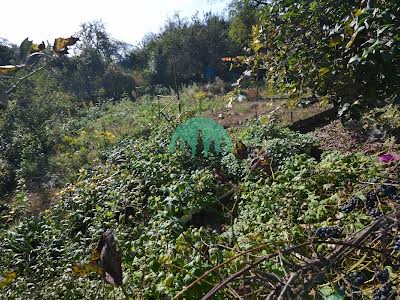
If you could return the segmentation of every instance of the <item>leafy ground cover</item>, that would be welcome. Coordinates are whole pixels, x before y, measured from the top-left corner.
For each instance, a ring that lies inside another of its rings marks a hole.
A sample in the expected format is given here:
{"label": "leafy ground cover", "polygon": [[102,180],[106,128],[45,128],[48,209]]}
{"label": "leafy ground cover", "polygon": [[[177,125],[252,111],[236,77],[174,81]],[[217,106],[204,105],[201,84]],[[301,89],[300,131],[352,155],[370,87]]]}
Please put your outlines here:
{"label": "leafy ground cover", "polygon": [[[126,121],[123,111],[129,119],[129,104],[121,104],[122,110],[110,108],[108,113],[95,118],[94,124],[104,124],[104,132],[124,133],[101,152],[101,160],[80,170],[76,180],[59,191],[59,200],[48,209],[36,215],[23,214],[24,198],[14,204],[14,208],[2,210],[1,217],[0,271],[2,275],[0,299],[114,299],[199,299],[212,290],[216,299],[278,297],[282,291],[311,298],[376,297],[385,293],[394,298],[398,278],[399,262],[397,216],[392,213],[398,206],[399,166],[379,163],[376,155],[349,154],[333,151],[318,152],[318,140],[311,135],[297,133],[282,127],[251,122],[244,126],[231,130],[232,140],[246,144],[244,154],[237,151],[207,158],[200,155],[191,158],[190,151],[168,152],[169,138],[178,123],[152,122],[148,119],[148,109],[135,114],[143,127],[125,133],[114,120]],[[118,241],[122,257],[123,287],[114,287],[105,283],[96,272],[76,272],[76,265],[90,262],[101,234],[111,227]],[[357,243],[355,237],[366,230],[369,236]],[[341,257],[337,252],[346,245],[351,245]],[[330,264],[334,253],[343,260]],[[382,227],[370,229],[377,221]]]}

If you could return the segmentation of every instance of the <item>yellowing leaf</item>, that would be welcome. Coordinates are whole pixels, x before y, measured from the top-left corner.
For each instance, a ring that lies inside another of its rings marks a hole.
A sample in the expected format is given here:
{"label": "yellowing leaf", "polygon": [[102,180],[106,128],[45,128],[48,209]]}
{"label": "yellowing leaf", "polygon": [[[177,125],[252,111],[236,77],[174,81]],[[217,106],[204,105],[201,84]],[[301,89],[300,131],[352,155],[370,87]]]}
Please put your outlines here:
{"label": "yellowing leaf", "polygon": [[353,44],[355,39],[353,37],[355,36],[353,35],[351,39],[346,45],[346,49],[350,48]]}
{"label": "yellowing leaf", "polygon": [[347,49],[351,47],[356,39],[358,33],[358,29],[356,32],[355,31],[351,37],[350,41],[347,43],[346,48]]}
{"label": "yellowing leaf", "polygon": [[237,157],[243,159],[247,158],[249,153],[247,147],[242,141],[239,141],[234,145],[233,150],[233,154]]}
{"label": "yellowing leaf", "polygon": [[4,66],[0,66],[0,75],[15,73],[17,71],[25,67],[25,65],[6,65]]}
{"label": "yellowing leaf", "polygon": [[289,97],[289,98],[287,102],[287,108],[290,110],[295,107],[299,103],[299,99],[297,95],[293,94]]}
{"label": "yellowing leaf", "polygon": [[330,72],[330,69],[326,67],[322,67],[324,68],[319,69],[318,73],[319,77],[322,77]]}
{"label": "yellowing leaf", "polygon": [[262,48],[262,46],[259,40],[255,40],[253,43],[253,49],[256,53],[257,52]]}
{"label": "yellowing leaf", "polygon": [[45,45],[43,41],[42,42],[42,43],[38,45],[39,44],[32,44],[31,47],[30,51],[31,55],[33,53],[40,52],[44,50],[45,50]]}
{"label": "yellowing leaf", "polygon": [[354,15],[357,17],[363,14],[364,12],[364,10],[362,9],[358,9],[354,11]]}
{"label": "yellowing leaf", "polygon": [[350,26],[346,26],[344,30],[344,34],[347,36],[351,36],[352,35],[354,31],[352,27]]}
{"label": "yellowing leaf", "polygon": [[66,47],[74,45],[74,44],[80,39],[75,37],[72,37],[68,38],[59,38],[55,39],[54,45],[53,46],[55,50],[60,50]]}
{"label": "yellowing leaf", "polygon": [[101,253],[96,249],[95,249],[92,254],[91,257],[91,259],[90,259],[92,263],[94,263],[98,261],[100,261],[100,257]]}
{"label": "yellowing leaf", "polygon": [[17,277],[16,272],[9,272],[5,274],[3,278],[0,278],[0,289],[2,289],[8,285]]}
{"label": "yellowing leaf", "polygon": [[261,116],[259,120],[262,125],[268,125],[270,121],[270,117],[268,115],[265,115]]}
{"label": "yellowing leaf", "polygon": [[83,277],[91,273],[97,273],[97,274],[102,276],[104,275],[104,271],[103,268],[95,264],[91,263],[87,264],[78,264],[73,266],[72,269],[73,273],[79,276],[79,277]]}
{"label": "yellowing leaf", "polygon": [[326,107],[328,106],[330,101],[330,97],[326,95],[327,96],[323,96],[320,101],[320,106],[322,107]]}
{"label": "yellowing leaf", "polygon": [[73,45],[78,41],[79,41],[79,38],[73,37],[72,36],[69,38],[59,38],[55,39],[53,47],[53,51],[58,54],[61,55],[68,54],[68,46],[72,46]]}
{"label": "yellowing leaf", "polygon": [[359,27],[357,31],[354,32],[350,40],[347,44],[346,47],[347,49],[351,47],[356,39],[359,32],[360,32],[366,28],[364,26],[360,26],[362,27]]}
{"label": "yellowing leaf", "polygon": [[260,26],[258,25],[253,25],[252,28],[252,32],[253,36],[257,36],[260,32]]}

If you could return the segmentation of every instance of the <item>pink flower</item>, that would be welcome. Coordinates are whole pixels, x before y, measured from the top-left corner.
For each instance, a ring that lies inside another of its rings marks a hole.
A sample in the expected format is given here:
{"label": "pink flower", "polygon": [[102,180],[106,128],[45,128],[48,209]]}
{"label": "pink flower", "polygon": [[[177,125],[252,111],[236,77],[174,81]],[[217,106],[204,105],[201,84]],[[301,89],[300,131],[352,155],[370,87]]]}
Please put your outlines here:
{"label": "pink flower", "polygon": [[396,154],[388,153],[383,154],[379,155],[379,160],[383,163],[388,163],[394,161],[400,160],[400,156]]}

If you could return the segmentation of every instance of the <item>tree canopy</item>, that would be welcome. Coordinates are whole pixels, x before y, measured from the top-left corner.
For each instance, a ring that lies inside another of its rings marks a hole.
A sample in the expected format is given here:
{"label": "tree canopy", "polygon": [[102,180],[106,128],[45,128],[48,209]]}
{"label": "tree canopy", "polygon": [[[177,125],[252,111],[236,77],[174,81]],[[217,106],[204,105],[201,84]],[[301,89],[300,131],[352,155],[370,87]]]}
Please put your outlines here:
{"label": "tree canopy", "polygon": [[260,68],[266,70],[266,81],[289,93],[295,98],[304,93],[313,93],[334,104],[340,108],[339,113],[347,118],[359,116],[362,110],[381,105],[397,98],[399,94],[400,44],[399,26],[400,10],[398,0],[357,1],[353,2],[328,0],[320,1],[306,1],[276,0],[271,2],[263,1],[250,1],[259,7],[259,22],[253,27],[252,40],[249,44],[249,56],[243,60],[253,71]]}
{"label": "tree canopy", "polygon": [[147,35],[144,39],[141,46],[134,49],[129,55],[127,64],[135,70],[140,71],[143,77],[147,79],[150,84],[159,84],[175,86],[175,79],[174,68],[178,79],[179,83],[202,82],[206,82],[213,79],[216,75],[228,79],[233,77],[226,66],[221,63],[221,57],[236,55],[240,54],[240,48],[229,36],[229,22],[221,17],[209,13],[200,18],[197,14],[190,20],[182,18],[176,14],[167,21],[160,34]]}

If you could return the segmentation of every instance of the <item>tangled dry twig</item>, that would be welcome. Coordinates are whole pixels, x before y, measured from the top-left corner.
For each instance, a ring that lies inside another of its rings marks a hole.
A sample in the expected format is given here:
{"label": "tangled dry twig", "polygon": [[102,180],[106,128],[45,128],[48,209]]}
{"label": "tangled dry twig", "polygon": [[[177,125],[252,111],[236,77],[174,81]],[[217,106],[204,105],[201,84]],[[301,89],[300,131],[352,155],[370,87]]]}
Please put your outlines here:
{"label": "tangled dry twig", "polygon": [[[390,260],[400,262],[400,257],[396,256],[390,254],[389,249],[385,249],[384,245],[370,245],[372,241],[380,240],[384,233],[381,228],[393,228],[400,224],[400,211],[398,206],[394,211],[378,219],[358,233],[343,241],[339,240],[322,240],[313,238],[299,245],[293,246],[285,249],[262,257],[223,280],[208,292],[201,300],[209,300],[221,290],[248,272],[256,269],[266,262],[274,259],[282,255],[291,256],[291,262],[297,261],[296,265],[288,266],[286,262],[285,268],[294,270],[286,276],[277,280],[264,279],[269,283],[267,285],[264,281],[264,286],[268,291],[268,299],[290,299],[294,295],[300,295],[308,292],[327,280],[332,271],[338,273],[337,266],[347,258],[353,255],[358,256],[364,253],[374,253],[376,257],[380,255]],[[298,257],[298,253],[307,248],[313,247],[316,245],[333,245],[337,247],[329,254],[301,261]]]}

